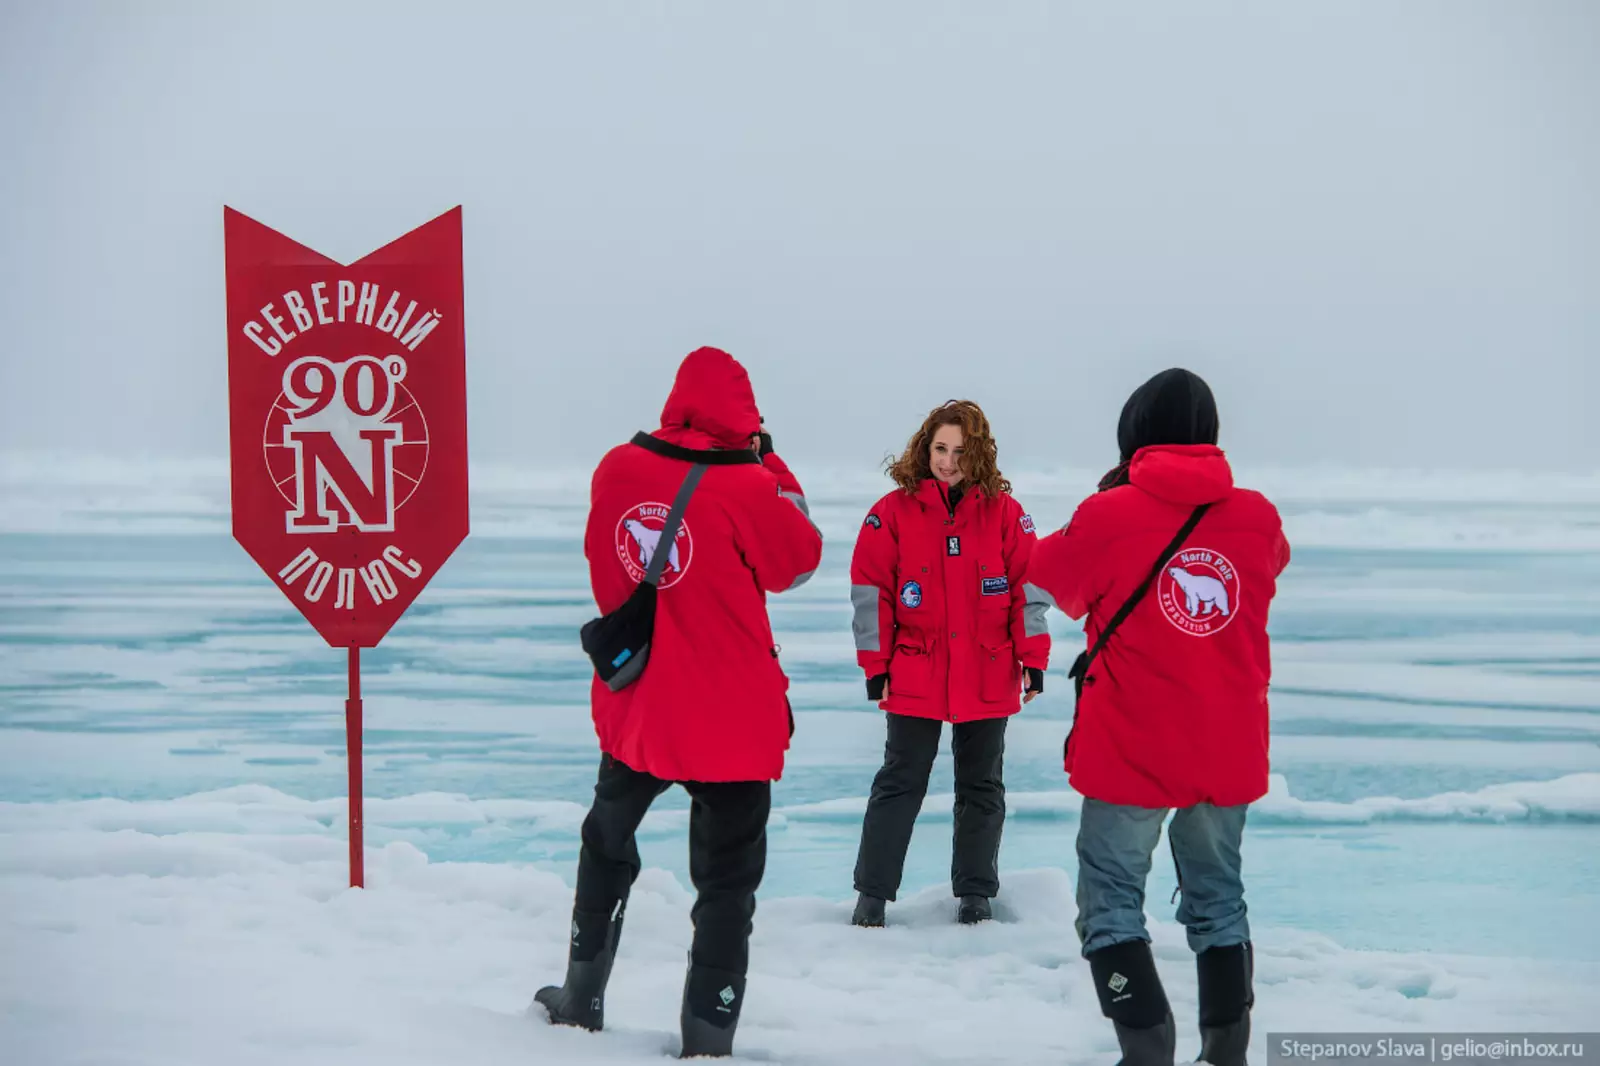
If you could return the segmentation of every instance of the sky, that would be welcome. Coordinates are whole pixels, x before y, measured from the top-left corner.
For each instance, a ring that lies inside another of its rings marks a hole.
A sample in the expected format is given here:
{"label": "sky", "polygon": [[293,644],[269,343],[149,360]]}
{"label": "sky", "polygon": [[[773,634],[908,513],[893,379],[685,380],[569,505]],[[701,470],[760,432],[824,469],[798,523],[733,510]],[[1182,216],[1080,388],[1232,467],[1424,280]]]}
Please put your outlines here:
{"label": "sky", "polygon": [[1003,466],[1109,465],[1121,402],[1150,373],[1182,364],[1212,382],[1230,456],[1258,464],[1584,470],[1600,464],[1600,6],[1589,2],[1103,3],[64,4],[0,1],[0,450],[222,457],[228,444],[222,205],[229,205],[340,261],[351,261],[457,204],[464,207],[470,436],[475,461],[581,467],[657,418],[679,358],[703,343],[725,347],[746,364],[779,449],[791,462],[870,467],[902,446],[930,407],[955,396],[977,400],[992,417]]}

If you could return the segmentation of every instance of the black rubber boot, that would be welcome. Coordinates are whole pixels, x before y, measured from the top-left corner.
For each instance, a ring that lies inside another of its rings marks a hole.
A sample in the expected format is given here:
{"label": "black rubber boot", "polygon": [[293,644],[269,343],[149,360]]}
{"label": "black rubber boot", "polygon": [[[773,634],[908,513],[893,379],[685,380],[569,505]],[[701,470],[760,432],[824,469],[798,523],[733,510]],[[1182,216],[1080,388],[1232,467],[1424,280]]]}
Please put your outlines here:
{"label": "black rubber boot", "polygon": [[1201,1027],[1202,1044],[1200,1054],[1197,1060],[1215,1066],[1246,1066],[1246,1058],[1251,1030],[1249,1015],[1247,1013],[1238,1020],[1224,1026]]}
{"label": "black rubber boot", "polygon": [[574,911],[569,961],[563,985],[542,987],[535,995],[534,1000],[545,1008],[551,1024],[573,1026],[595,1031],[603,1029],[603,1007],[604,993],[610,976],[623,921],[623,909],[619,904],[614,919],[606,912]]}
{"label": "black rubber boot", "polygon": [[885,926],[885,900],[865,893],[860,893],[852,918],[852,925],[867,928],[880,928]]}
{"label": "black rubber boot", "polygon": [[686,978],[680,1021],[682,1038],[681,1058],[730,1056],[745,992],[746,979],[743,975],[691,963]]}
{"label": "black rubber boot", "polygon": [[1148,941],[1135,940],[1116,944],[1087,955],[1103,1014],[1113,1021],[1123,1055],[1120,1066],[1174,1066],[1176,1028]]}
{"label": "black rubber boot", "polygon": [[1136,1028],[1113,1022],[1122,1054],[1118,1066],[1173,1066],[1175,1058],[1176,1026],[1173,1017],[1169,1013],[1163,1022],[1154,1027]]}
{"label": "black rubber boot", "polygon": [[1253,1005],[1253,950],[1249,941],[1241,944],[1209,949],[1196,956],[1199,1000],[1200,1029],[1202,1044],[1199,1060],[1214,1066],[1245,1066],[1250,1033],[1250,1012]]}
{"label": "black rubber boot", "polygon": [[983,895],[970,894],[961,896],[957,917],[960,924],[977,924],[992,919],[992,910],[989,898]]}

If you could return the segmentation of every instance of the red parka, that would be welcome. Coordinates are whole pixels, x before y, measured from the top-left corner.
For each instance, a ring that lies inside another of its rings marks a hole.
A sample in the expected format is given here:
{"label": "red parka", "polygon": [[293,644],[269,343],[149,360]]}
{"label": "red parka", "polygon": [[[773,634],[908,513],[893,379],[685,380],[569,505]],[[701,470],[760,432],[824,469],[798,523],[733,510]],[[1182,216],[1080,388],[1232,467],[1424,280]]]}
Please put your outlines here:
{"label": "red parka", "polygon": [[[749,443],[761,423],[746,370],[724,351],[704,347],[685,358],[655,434],[641,434],[607,454],[594,473],[585,545],[594,597],[602,612],[614,611],[632,593],[655,550],[673,552],[663,571],[648,665],[636,682],[614,693],[596,677],[592,687],[592,713],[601,749],[631,768],[671,781],[754,781],[780,778],[791,730],[786,679],[778,660],[764,597],[802,584],[819,566],[823,539],[809,517],[799,484],[776,454],[758,460]],[[672,546],[659,545],[661,528],[684,477],[694,462],[711,464],[699,482]]]}
{"label": "red parka", "polygon": [[1144,447],[1132,457],[1129,483],[1083,500],[1067,527],[1039,541],[1026,578],[1074,620],[1087,614],[1088,646],[1146,576],[1197,504],[1212,504],[1178,551],[1161,561],[1161,572],[1148,593],[1110,638],[1088,672],[1064,760],[1074,790],[1105,802],[1150,808],[1245,804],[1264,796],[1268,781],[1268,690],[1271,668],[1267,623],[1277,579],[1291,558],[1279,514],[1264,495],[1236,487],[1223,451],[1210,445]]}
{"label": "red parka", "polygon": [[1047,668],[1050,648],[1044,601],[1027,602],[1022,578],[1036,540],[1032,520],[1009,493],[993,498],[971,488],[952,506],[948,487],[929,477],[914,495],[898,489],[877,502],[860,530],[851,566],[854,631],[859,663],[869,678],[888,673],[888,695],[880,705],[887,712],[957,722],[1014,715],[1021,707],[1023,667]]}

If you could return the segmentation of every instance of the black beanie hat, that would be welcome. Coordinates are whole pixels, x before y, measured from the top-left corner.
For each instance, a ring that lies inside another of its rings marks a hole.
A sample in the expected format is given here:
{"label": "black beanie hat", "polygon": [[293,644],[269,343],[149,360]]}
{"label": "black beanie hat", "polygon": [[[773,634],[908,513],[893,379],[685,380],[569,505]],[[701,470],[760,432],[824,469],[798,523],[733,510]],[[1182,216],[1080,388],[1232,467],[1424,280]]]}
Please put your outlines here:
{"label": "black beanie hat", "polygon": [[1121,461],[1127,464],[1139,449],[1154,445],[1174,445],[1217,444],[1220,419],[1212,392],[1204,380],[1190,371],[1174,368],[1159,373],[1135,390],[1126,403],[1120,417],[1117,434]]}

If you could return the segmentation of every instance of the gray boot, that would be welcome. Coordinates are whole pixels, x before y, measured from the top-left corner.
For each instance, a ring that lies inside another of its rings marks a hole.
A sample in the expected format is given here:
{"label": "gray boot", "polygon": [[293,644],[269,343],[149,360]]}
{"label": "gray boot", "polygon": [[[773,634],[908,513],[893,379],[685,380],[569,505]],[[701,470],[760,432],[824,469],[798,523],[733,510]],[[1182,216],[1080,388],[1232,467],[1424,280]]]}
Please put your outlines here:
{"label": "gray boot", "polygon": [[746,981],[744,975],[691,963],[686,978],[680,1018],[682,1041],[681,1058],[730,1056],[744,997]]}
{"label": "gray boot", "polygon": [[1201,1026],[1202,1044],[1198,1061],[1215,1066],[1246,1066],[1246,1056],[1250,1035],[1250,1018],[1248,1011],[1239,1019],[1224,1026]]}
{"label": "gray boot", "polygon": [[1133,1028],[1117,1021],[1114,1025],[1122,1054],[1118,1066],[1174,1066],[1176,1041],[1176,1026],[1173,1016],[1169,1013],[1163,1022],[1154,1027],[1142,1028]]}
{"label": "gray boot", "polygon": [[1148,942],[1134,939],[1091,952],[1087,957],[1103,1014],[1113,1022],[1122,1052],[1121,1066],[1174,1066],[1176,1027]]}
{"label": "gray boot", "polygon": [[1213,1066],[1245,1066],[1250,1033],[1250,1012],[1253,1005],[1253,947],[1247,942],[1209,949],[1196,955],[1199,1002],[1199,1018],[1202,1041],[1200,1060]]}
{"label": "gray boot", "polygon": [[852,925],[867,928],[881,928],[886,924],[884,900],[866,893],[860,893],[852,918]]}
{"label": "gray boot", "polygon": [[545,986],[535,994],[534,1001],[545,1007],[551,1024],[573,1026],[595,1031],[603,1029],[603,1002],[621,932],[623,909],[619,903],[614,919],[606,912],[583,912],[575,910],[573,916],[572,939],[566,976],[562,986]]}

